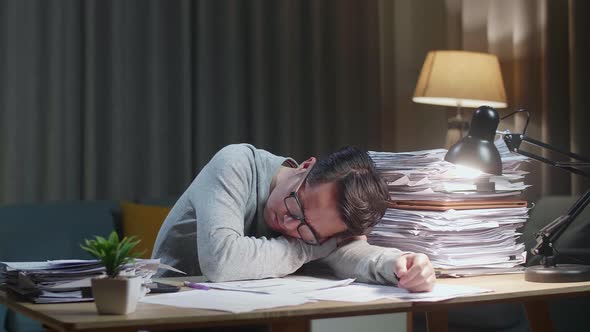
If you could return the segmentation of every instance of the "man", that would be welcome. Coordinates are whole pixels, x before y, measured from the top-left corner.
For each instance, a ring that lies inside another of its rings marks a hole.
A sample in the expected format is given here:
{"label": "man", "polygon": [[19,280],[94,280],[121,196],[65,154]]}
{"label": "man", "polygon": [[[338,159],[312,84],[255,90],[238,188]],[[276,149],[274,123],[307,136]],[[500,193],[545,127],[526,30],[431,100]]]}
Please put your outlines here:
{"label": "man", "polygon": [[326,264],[337,277],[354,278],[362,282],[397,285],[412,291],[428,291],[432,289],[435,278],[431,263],[424,254],[403,253],[396,249],[368,245],[365,235],[383,215],[387,206],[388,192],[386,185],[376,172],[373,163],[365,151],[352,147],[344,148],[323,159],[311,158],[298,165],[292,159],[280,157],[246,144],[229,145],[219,151],[202,170],[174,206],[161,228],[155,243],[153,256],[191,275],[203,275],[213,281],[220,281],[280,277],[293,273],[305,264],[314,261]]}

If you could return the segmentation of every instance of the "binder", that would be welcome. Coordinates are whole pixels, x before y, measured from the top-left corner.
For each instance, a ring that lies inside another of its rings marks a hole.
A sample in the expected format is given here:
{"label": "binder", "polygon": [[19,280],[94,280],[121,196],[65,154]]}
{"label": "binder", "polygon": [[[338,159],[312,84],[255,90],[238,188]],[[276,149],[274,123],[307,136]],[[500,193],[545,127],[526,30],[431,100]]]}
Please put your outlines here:
{"label": "binder", "polygon": [[402,201],[389,201],[389,207],[391,208],[409,210],[443,211],[454,209],[455,210],[480,209],[507,208],[516,208],[527,207],[527,201],[521,200],[481,200],[449,201],[419,200],[404,200]]}

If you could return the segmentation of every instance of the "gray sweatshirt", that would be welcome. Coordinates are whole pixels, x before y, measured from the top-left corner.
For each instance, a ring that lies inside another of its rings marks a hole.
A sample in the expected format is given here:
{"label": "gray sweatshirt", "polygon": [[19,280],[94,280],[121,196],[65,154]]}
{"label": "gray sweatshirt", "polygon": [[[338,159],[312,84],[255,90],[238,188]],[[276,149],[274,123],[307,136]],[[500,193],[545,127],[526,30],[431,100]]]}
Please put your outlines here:
{"label": "gray sweatshirt", "polygon": [[284,236],[271,230],[263,220],[263,210],[268,197],[272,179],[282,165],[289,159],[275,155],[247,144],[235,144],[221,149],[202,170],[176,203],[164,222],[157,236],[152,256],[191,275],[203,275],[211,281],[220,281],[280,277],[293,273],[308,262],[315,261],[326,264],[337,277],[346,278],[351,277],[363,282],[386,284],[397,283],[392,269],[400,251],[396,249],[373,246],[362,240],[353,241],[337,248],[335,239],[329,240],[320,246],[311,246],[298,239]]}

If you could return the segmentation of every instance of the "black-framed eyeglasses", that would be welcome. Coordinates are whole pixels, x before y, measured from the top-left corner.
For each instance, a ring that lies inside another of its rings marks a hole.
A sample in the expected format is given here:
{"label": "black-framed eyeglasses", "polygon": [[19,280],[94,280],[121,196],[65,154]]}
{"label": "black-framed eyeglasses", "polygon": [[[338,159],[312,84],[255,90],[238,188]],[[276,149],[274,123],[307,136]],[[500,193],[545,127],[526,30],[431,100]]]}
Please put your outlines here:
{"label": "black-framed eyeglasses", "polygon": [[304,210],[299,197],[298,193],[301,187],[306,181],[309,174],[311,170],[309,170],[303,181],[299,184],[295,190],[291,192],[288,196],[284,198],[284,203],[288,213],[291,217],[301,221],[297,228],[298,233],[300,236],[301,240],[310,245],[320,245],[321,243],[320,238],[318,234],[313,228],[305,219]]}

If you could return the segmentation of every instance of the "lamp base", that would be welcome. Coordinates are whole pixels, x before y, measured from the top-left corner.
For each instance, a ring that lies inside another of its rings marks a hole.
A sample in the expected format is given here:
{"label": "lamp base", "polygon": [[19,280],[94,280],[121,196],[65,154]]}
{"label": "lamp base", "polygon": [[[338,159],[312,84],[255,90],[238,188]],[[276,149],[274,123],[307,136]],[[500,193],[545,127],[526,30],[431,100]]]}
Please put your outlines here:
{"label": "lamp base", "polygon": [[568,264],[558,264],[558,265],[546,267],[542,265],[534,266],[526,268],[525,273],[525,280],[532,282],[559,283],[564,282],[575,282],[590,281],[590,266],[586,265]]}

